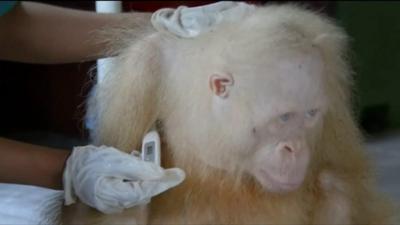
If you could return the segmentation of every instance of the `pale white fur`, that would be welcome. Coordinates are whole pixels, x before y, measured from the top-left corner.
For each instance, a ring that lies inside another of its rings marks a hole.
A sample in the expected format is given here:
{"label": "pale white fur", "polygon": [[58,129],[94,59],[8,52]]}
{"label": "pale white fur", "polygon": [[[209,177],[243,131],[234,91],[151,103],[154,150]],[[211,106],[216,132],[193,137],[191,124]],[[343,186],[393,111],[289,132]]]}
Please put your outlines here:
{"label": "pale white fur", "polygon": [[[119,41],[114,50],[120,53],[117,63],[101,85],[97,86],[89,106],[89,112],[97,115],[97,121],[93,133],[94,143],[114,146],[125,151],[139,148],[142,136],[156,122],[163,135],[163,167],[182,167],[187,172],[187,180],[180,186],[154,199],[149,210],[149,223],[178,224],[267,224],[339,224],[366,224],[387,223],[392,210],[374,190],[373,179],[368,162],[363,151],[361,134],[353,118],[351,107],[352,74],[346,58],[348,39],[344,31],[327,18],[292,4],[258,7],[255,13],[237,23],[222,23],[217,28],[194,39],[180,39],[170,35],[149,30],[144,32],[142,38],[122,39],[126,49],[122,49]],[[282,196],[267,192],[248,173],[248,166],[254,162],[251,156],[254,145],[253,128],[270,119],[280,109],[306,110],[315,106],[322,110],[322,123],[307,138],[311,144],[311,159],[304,182],[297,191]],[[305,73],[302,78],[294,77],[295,84],[287,74],[279,78],[267,65],[288,57],[307,59],[320,76],[314,77]],[[229,90],[229,98],[221,99],[209,89],[209,77],[216,73],[221,74],[228,73],[233,75],[234,84]],[[286,98],[276,93],[283,93],[281,88],[297,90],[297,85],[308,88],[297,97],[306,96],[292,106],[281,101]],[[338,214],[338,221],[332,214]]]}

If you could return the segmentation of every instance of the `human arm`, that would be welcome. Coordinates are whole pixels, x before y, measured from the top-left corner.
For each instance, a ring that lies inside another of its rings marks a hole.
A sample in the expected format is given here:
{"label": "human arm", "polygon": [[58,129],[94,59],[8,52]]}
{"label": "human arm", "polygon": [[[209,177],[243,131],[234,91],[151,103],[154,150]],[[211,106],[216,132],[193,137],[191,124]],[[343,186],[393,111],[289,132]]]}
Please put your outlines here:
{"label": "human arm", "polygon": [[69,155],[70,151],[29,144],[6,139],[0,137],[0,182],[26,184],[40,186],[55,189],[63,189],[62,183],[63,171],[65,162]]}
{"label": "human arm", "polygon": [[152,197],[181,183],[185,177],[184,172],[176,168],[165,170],[156,164],[143,161],[136,157],[120,151],[114,148],[103,146],[97,147],[92,145],[77,147],[70,151],[28,144],[11,140],[0,138],[0,183],[14,183],[39,186],[64,190],[66,204],[71,204],[79,200],[105,213],[119,212],[126,208],[145,203]]}
{"label": "human arm", "polygon": [[127,208],[148,203],[151,198],[181,183],[185,178],[185,172],[178,168],[171,168],[165,169],[161,167],[156,163],[145,161],[134,155],[126,153],[112,147],[87,145],[73,148],[73,152],[67,161],[63,179],[64,183],[65,200],[65,204],[68,205],[75,203],[77,199],[94,208],[104,213],[112,213],[121,212]]}
{"label": "human arm", "polygon": [[31,63],[44,63],[48,64],[59,63],[67,63],[84,61],[96,59],[105,56],[105,42],[98,42],[94,40],[93,32],[107,26],[112,26],[120,24],[127,20],[135,20],[137,26],[150,25],[150,13],[133,12],[125,13],[116,13],[110,14],[71,9],[53,6],[40,3],[28,2],[21,2],[14,7],[10,12],[0,18],[0,60],[7,60]]}

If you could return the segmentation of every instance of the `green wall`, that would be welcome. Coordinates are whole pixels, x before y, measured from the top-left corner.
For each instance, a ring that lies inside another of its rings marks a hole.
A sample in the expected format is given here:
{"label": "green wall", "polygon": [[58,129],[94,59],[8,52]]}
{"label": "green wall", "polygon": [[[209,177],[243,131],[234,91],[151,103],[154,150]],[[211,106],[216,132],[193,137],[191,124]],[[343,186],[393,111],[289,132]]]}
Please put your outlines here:
{"label": "green wall", "polygon": [[389,119],[389,124],[391,128],[395,127],[400,128],[400,2],[352,2],[337,2],[336,9],[337,20],[346,30],[352,39],[352,61],[353,67],[356,73],[356,82],[358,106],[362,109],[368,106],[385,103],[389,104],[390,108]]}

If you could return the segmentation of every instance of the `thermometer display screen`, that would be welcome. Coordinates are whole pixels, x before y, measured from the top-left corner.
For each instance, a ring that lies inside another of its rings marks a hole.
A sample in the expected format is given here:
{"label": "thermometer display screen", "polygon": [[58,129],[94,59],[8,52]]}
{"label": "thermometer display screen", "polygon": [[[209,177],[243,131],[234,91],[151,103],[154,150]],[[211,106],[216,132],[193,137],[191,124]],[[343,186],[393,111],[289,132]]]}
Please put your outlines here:
{"label": "thermometer display screen", "polygon": [[144,160],[146,161],[155,162],[155,156],[154,152],[155,146],[155,142],[153,141],[151,142],[149,142],[145,144],[145,152],[144,156],[145,154]]}

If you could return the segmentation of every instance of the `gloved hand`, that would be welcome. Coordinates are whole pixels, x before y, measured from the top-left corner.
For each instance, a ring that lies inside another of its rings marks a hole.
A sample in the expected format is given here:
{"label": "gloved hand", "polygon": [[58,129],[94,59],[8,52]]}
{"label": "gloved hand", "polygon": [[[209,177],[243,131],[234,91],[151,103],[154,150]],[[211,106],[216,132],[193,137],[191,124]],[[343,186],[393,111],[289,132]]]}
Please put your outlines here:
{"label": "gloved hand", "polygon": [[196,7],[191,7],[181,6],[176,9],[169,8],[165,8],[158,10],[152,14],[151,23],[159,31],[168,32],[179,37],[188,38],[195,37],[202,33],[210,30],[222,21],[238,21],[250,13],[255,9],[255,6],[243,2],[225,1],[215,3]]}
{"label": "gloved hand", "polygon": [[137,157],[120,151],[111,147],[102,146],[98,147],[90,145],[89,146],[75,147],[71,155],[67,161],[63,177],[65,197],[65,204],[68,205],[76,202],[76,197],[86,204],[95,208],[104,213],[111,213],[120,212],[127,208],[142,204],[148,203],[151,197],[167,190],[172,187],[176,186],[184,180],[185,174],[181,169],[175,168],[165,170],[156,164],[144,161]]}

